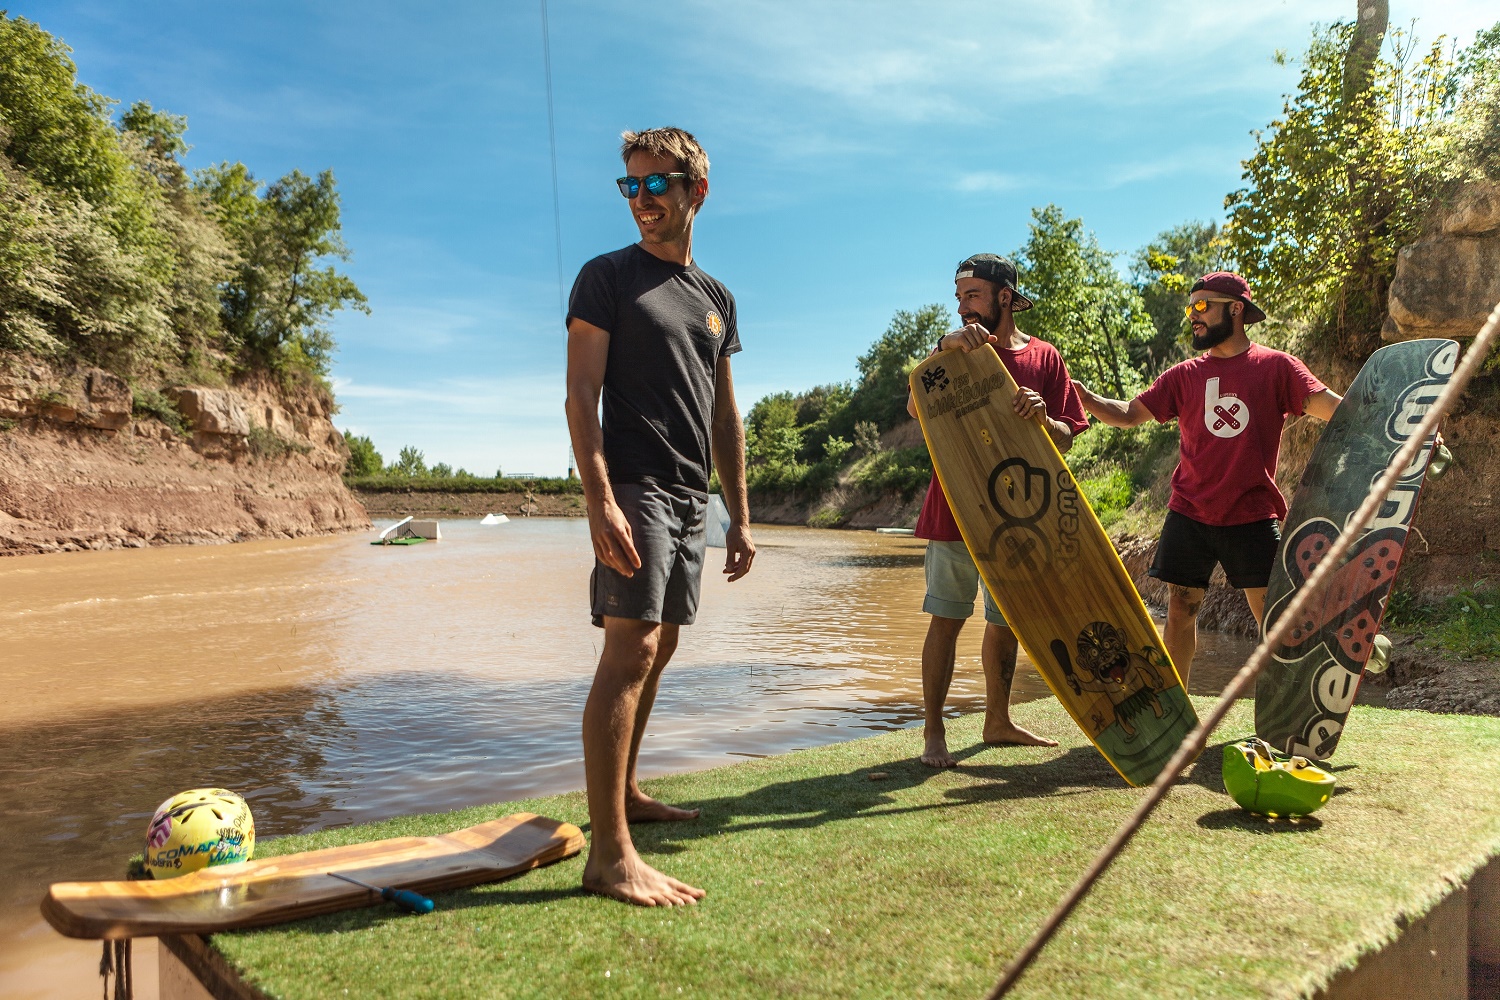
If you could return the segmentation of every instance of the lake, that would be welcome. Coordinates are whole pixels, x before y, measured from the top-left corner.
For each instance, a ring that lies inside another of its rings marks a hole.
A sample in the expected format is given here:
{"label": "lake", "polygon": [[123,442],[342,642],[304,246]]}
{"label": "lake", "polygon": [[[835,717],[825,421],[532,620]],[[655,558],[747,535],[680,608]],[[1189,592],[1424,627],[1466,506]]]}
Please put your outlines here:
{"label": "lake", "polygon": [[[370,546],[368,535],[0,559],[0,777],[0,995],[19,999],[94,995],[98,945],[64,939],[42,923],[35,906],[51,881],[120,877],[157,805],[178,791],[203,785],[231,788],[249,800],[260,838],[582,788],[580,719],[603,635],[588,618],[587,587],[592,558],[586,519],[518,519],[498,526],[444,520],[442,541],[407,547]],[[711,766],[921,724],[922,541],[908,537],[756,525],[757,556],[753,573],[730,586],[721,577],[722,550],[709,550],[698,624],[687,629],[664,678],[639,761],[642,776]],[[1252,651],[1250,641],[1204,633],[1192,679],[1193,693],[1217,692]],[[949,712],[983,709],[979,617],[962,635]],[[139,1000],[155,997],[154,942],[136,946]],[[1015,699],[1050,696],[1023,656]]]}

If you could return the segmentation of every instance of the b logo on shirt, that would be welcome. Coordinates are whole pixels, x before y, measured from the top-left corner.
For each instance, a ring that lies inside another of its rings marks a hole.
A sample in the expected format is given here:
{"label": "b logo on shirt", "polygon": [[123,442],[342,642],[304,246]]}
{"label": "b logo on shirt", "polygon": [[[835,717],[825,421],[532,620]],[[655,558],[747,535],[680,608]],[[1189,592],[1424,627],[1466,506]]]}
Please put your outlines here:
{"label": "b logo on shirt", "polygon": [[1216,436],[1222,438],[1233,438],[1242,433],[1249,424],[1249,406],[1233,394],[1220,395],[1219,390],[1220,379],[1214,376],[1206,381],[1204,419],[1207,429]]}
{"label": "b logo on shirt", "polygon": [[722,320],[716,312],[711,311],[706,314],[706,320],[710,335],[716,338],[720,336],[722,332],[723,326]]}

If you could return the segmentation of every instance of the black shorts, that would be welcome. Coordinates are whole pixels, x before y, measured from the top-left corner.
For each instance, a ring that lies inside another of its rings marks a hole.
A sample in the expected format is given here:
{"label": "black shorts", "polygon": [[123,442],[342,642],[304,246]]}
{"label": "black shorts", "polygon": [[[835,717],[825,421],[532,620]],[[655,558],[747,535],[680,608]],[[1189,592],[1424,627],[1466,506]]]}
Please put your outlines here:
{"label": "black shorts", "polygon": [[1279,522],[1274,518],[1239,525],[1219,526],[1204,524],[1175,511],[1169,511],[1162,530],[1155,558],[1149,572],[1150,576],[1168,584],[1198,589],[1207,589],[1215,563],[1223,565],[1230,586],[1239,589],[1266,588],[1281,538]]}
{"label": "black shorts", "polygon": [[597,561],[590,583],[592,623],[601,627],[606,616],[690,626],[695,620],[705,555],[707,499],[654,485],[621,483],[613,485],[614,496],[631,529],[633,543],[643,565],[629,578]]}

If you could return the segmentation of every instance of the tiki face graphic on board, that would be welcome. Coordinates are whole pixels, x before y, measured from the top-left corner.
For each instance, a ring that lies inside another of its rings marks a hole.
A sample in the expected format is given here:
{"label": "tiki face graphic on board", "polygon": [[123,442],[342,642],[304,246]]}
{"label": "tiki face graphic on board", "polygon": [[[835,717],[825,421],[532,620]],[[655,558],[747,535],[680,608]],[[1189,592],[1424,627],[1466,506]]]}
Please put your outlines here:
{"label": "tiki face graphic on board", "polygon": [[1118,725],[1126,743],[1137,736],[1136,716],[1148,709],[1158,720],[1164,717],[1165,709],[1159,693],[1167,686],[1165,671],[1166,659],[1159,648],[1144,645],[1139,651],[1131,650],[1122,631],[1109,622],[1095,621],[1087,625],[1075,639],[1076,658],[1070,653],[1067,642],[1057,638],[1050,643],[1051,651],[1074,693],[1093,692],[1104,695],[1112,709],[1108,718],[1102,710],[1096,710],[1091,718],[1096,738],[1112,725]]}

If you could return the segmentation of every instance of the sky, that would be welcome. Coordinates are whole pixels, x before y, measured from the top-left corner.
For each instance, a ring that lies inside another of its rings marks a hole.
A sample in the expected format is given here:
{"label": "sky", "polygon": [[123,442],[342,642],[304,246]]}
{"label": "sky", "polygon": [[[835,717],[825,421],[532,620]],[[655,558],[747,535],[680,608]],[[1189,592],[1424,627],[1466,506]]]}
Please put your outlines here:
{"label": "sky", "polygon": [[[1353,17],[1355,0],[1304,0],[1002,3],[720,0],[547,0],[559,203],[554,214],[541,1],[268,0],[231,6],[191,0],[6,0],[9,15],[29,18],[71,46],[81,82],[127,106],[138,99],[188,119],[188,168],[241,160],[261,180],[333,169],[342,201],[343,235],[354,256],[342,267],[368,296],[371,313],[344,312],[334,321],[336,426],[370,437],[388,462],[405,446],[477,474],[562,475],[568,463],[562,299],[583,262],[639,238],[617,188],[619,132],[671,124],[693,131],[711,157],[710,196],[695,225],[694,259],[736,295],[743,352],[733,359],[737,403],[744,413],[763,395],[853,378],[856,361],[899,310],[952,301],[954,265],[973,252],[1011,253],[1025,242],[1031,208],[1054,203],[1082,221],[1127,267],[1130,254],[1164,230],[1188,220],[1220,220],[1259,130],[1279,114],[1315,24]],[[1491,0],[1390,0],[1391,23],[1466,43],[1500,17]]]}

